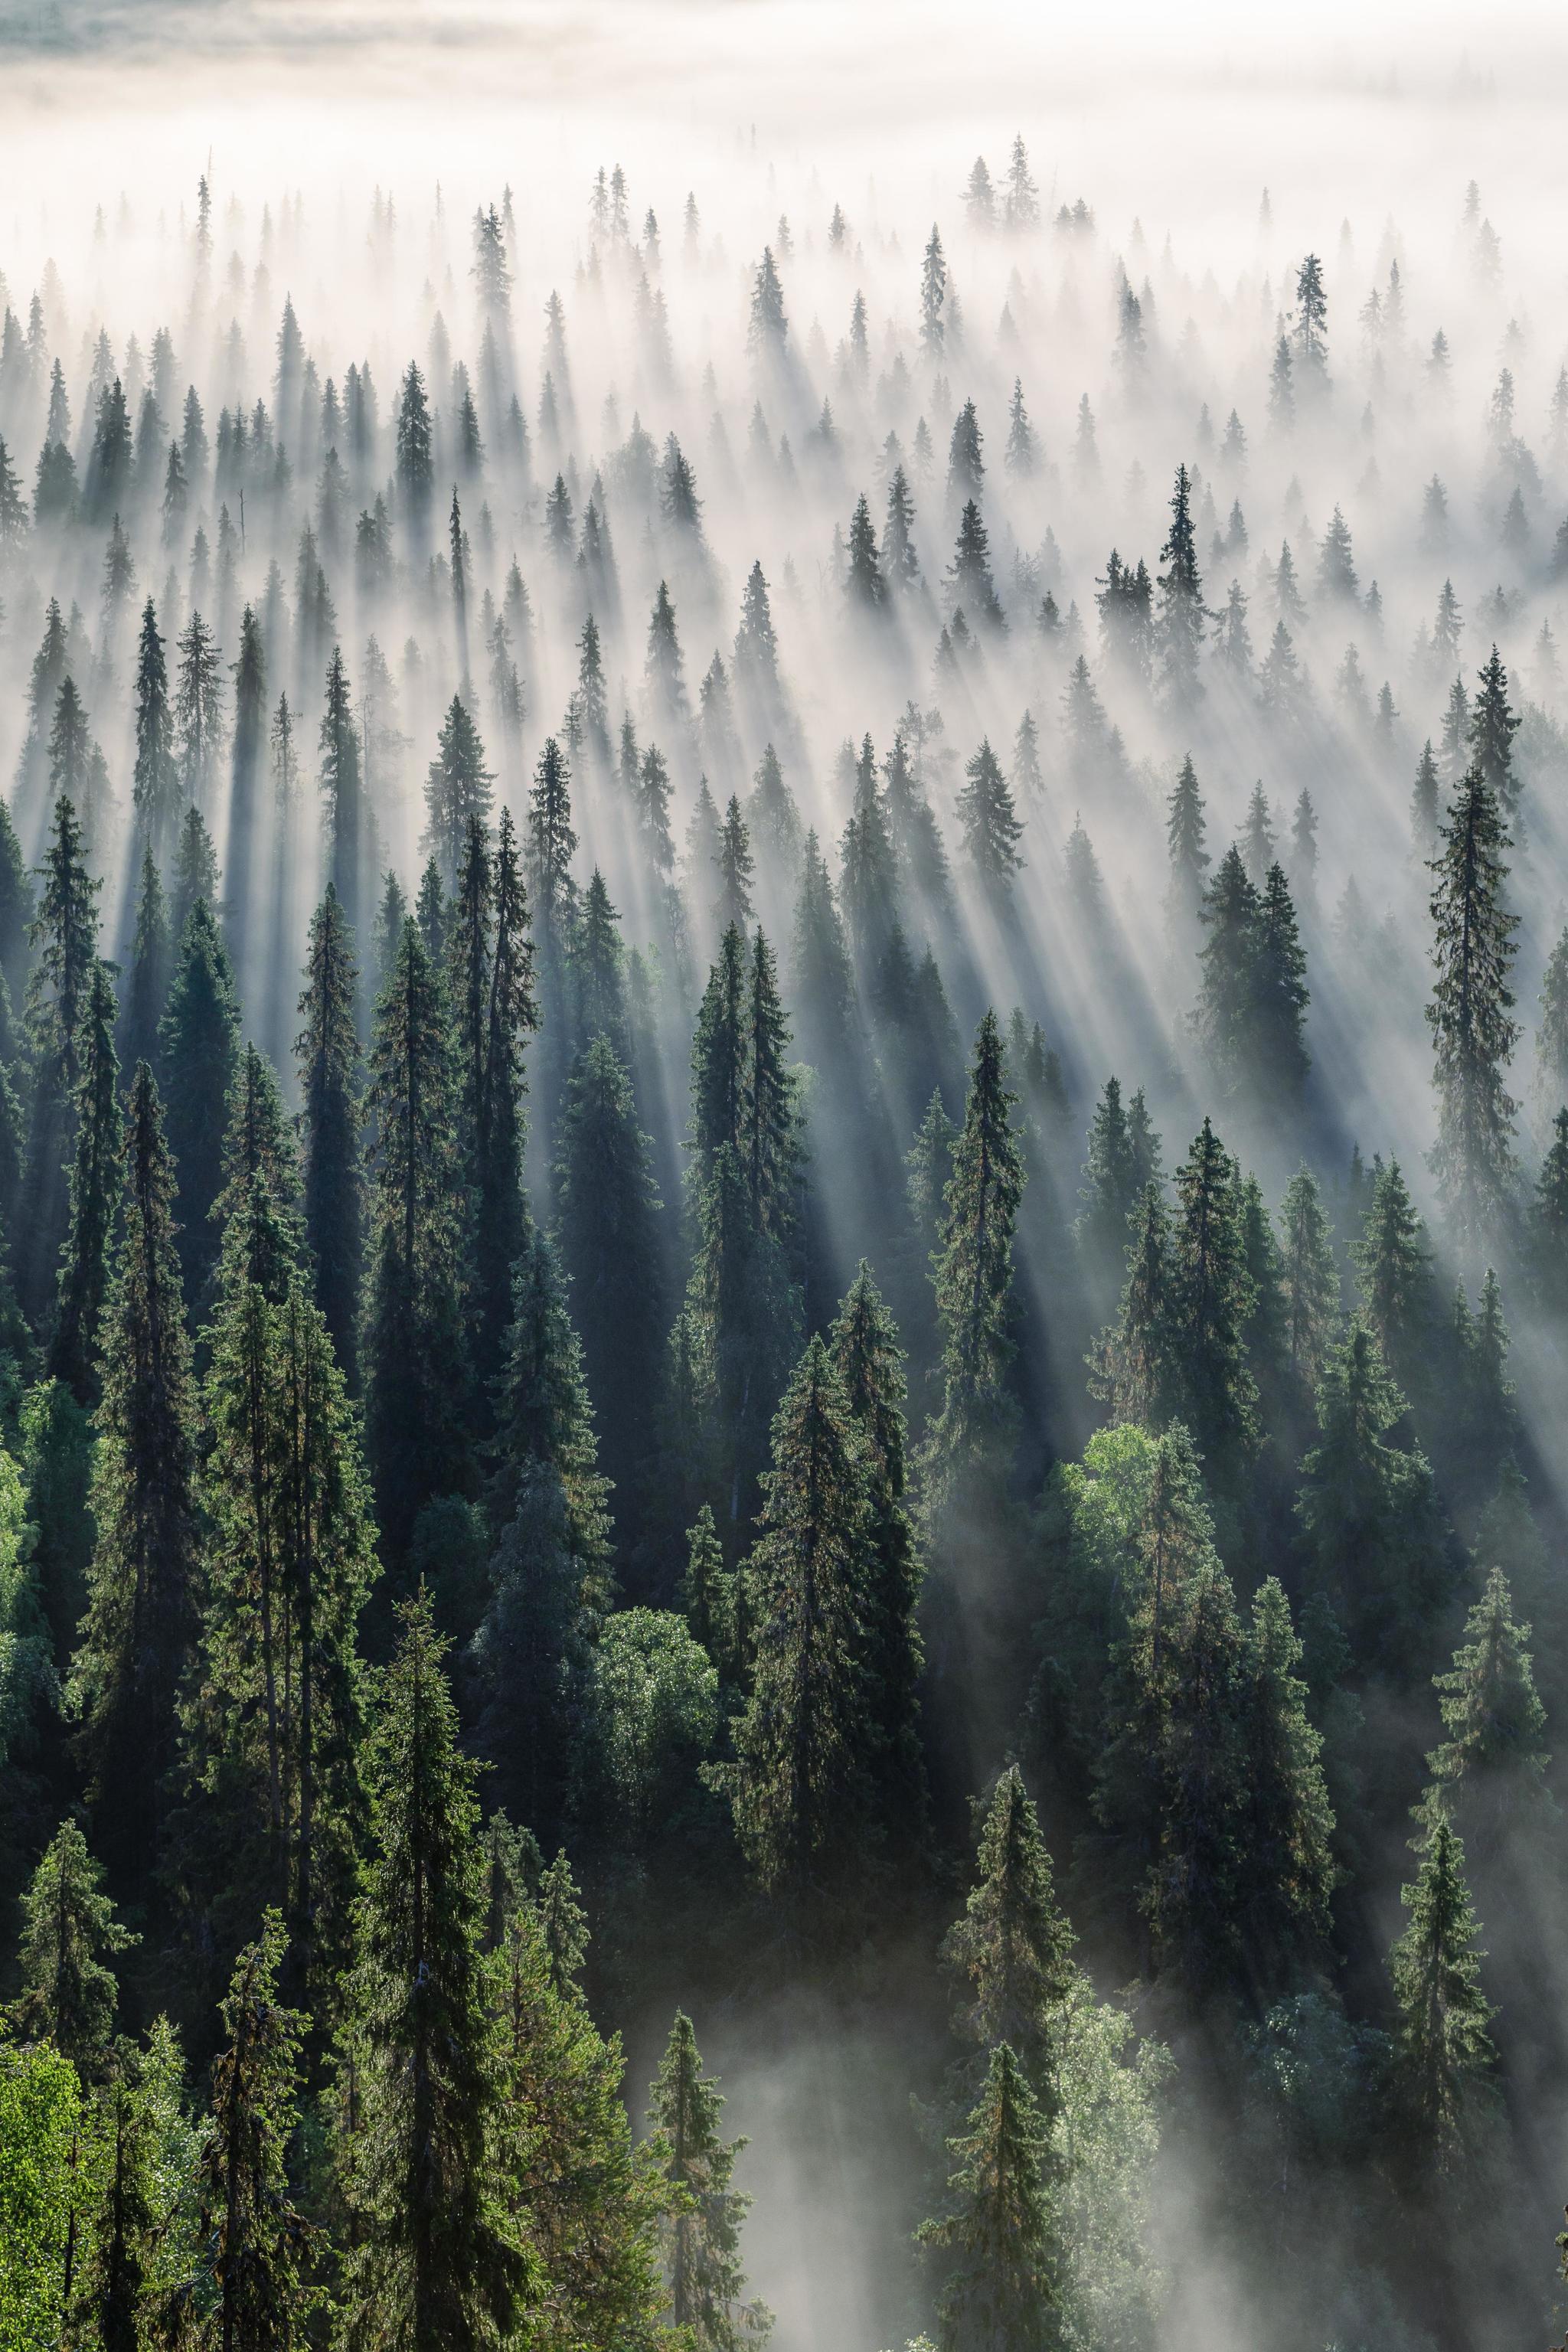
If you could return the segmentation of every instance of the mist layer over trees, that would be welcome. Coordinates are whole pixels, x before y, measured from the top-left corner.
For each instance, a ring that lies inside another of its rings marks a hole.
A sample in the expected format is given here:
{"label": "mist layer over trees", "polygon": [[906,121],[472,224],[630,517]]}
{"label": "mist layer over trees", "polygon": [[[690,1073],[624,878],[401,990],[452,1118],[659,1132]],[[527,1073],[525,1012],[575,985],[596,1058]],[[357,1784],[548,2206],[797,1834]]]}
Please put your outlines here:
{"label": "mist layer over trees", "polygon": [[838,2349],[1540,2345],[1560,2326],[1555,2233],[1568,2182],[1559,1694],[1568,1688],[1568,363],[1552,269],[1454,136],[1439,217],[1241,179],[1202,226],[1167,234],[1159,179],[1066,177],[992,93],[978,154],[878,176],[742,121],[679,152],[573,127],[566,165],[450,131],[427,175],[397,152],[327,181],[184,151],[39,191],[0,237],[0,2340],[18,2346]]}

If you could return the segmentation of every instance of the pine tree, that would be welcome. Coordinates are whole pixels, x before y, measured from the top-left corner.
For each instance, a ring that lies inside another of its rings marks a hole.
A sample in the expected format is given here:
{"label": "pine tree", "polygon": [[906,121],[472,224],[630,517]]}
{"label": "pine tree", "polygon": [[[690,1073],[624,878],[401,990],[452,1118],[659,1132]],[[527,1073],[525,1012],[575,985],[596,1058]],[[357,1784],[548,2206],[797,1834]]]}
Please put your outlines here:
{"label": "pine tree", "polygon": [[1167,844],[1170,871],[1170,908],[1173,922],[1183,938],[1192,938],[1205,888],[1204,877],[1212,861],[1204,845],[1206,829],[1204,802],[1190,753],[1185,756],[1174,787],[1168,799]]}
{"label": "pine tree", "polygon": [[22,1990],[9,2015],[16,2028],[35,2039],[47,2039],[86,2075],[96,2072],[110,2039],[118,1997],[116,1977],[105,1961],[138,1941],[118,1920],[112,1900],[103,1890],[103,1874],[77,1820],[64,1821],[39,1861],[22,1900],[22,1922],[17,1958]]}
{"label": "pine tree", "polygon": [[165,1776],[174,1756],[177,1696],[195,1634],[196,1540],[193,1493],[195,1400],[173,1213],[174,1183],[156,1087],[144,1063],[132,1076],[126,1126],[124,1202],[116,1276],[105,1321],[91,1506],[97,1534],[87,1606],[70,1678],[79,1748],[106,1850],[116,1871],[140,1868],[158,1848]]}
{"label": "pine tree", "polygon": [[215,637],[198,611],[194,611],[177,643],[179,658],[174,708],[174,718],[179,784],[183,798],[199,808],[211,805],[222,735],[222,662]]}
{"label": "pine tree", "polygon": [[1252,1048],[1260,906],[1259,896],[1247,871],[1239,847],[1232,845],[1203,890],[1197,911],[1205,936],[1198,955],[1202,976],[1196,1018],[1201,1035],[1217,1074],[1233,1086],[1257,1068]]}
{"label": "pine tree", "polygon": [[1430,1387],[1431,1352],[1436,1307],[1430,1251],[1425,1245],[1425,1228],[1412,1201],[1396,1159],[1377,1170],[1361,1234],[1350,1250],[1369,1319],[1390,1372],[1408,1394],[1421,1395]]}
{"label": "pine tree", "polygon": [[364,1212],[359,1142],[361,1066],[355,1024],[357,979],[352,938],[335,887],[331,883],[311,919],[303,987],[297,1009],[303,1024],[294,1046],[300,1086],[304,1232],[314,1276],[314,1288],[338,1360],[352,1389],[357,1384],[359,1311],[364,1257]]}
{"label": "pine tree", "polygon": [[743,2137],[726,2143],[720,2135],[720,2114],[724,2102],[712,2077],[705,2077],[690,2020],[678,2011],[650,2094],[649,2126],[662,2140],[661,2169],[671,2203],[665,2228],[669,2322],[676,2329],[689,2328],[695,2352],[739,2352],[767,2338],[772,2317],[759,2303],[742,2303],[745,2283],[739,2252],[741,2225],[751,2200],[731,2186],[735,2161],[747,2144]]}
{"label": "pine tree", "polygon": [[1415,2155],[1442,2173],[1450,2170],[1470,2148],[1489,2101],[1495,2056],[1489,2028],[1492,2012],[1481,1989],[1479,1954],[1473,1949],[1477,1927],[1464,1874],[1464,1848],[1448,1821],[1439,1814],[1424,1843],[1416,1880],[1400,1891],[1409,1920],[1389,1959],[1399,2021],[1395,2044],[1396,2083]]}
{"label": "pine tree", "polygon": [[1058,2095],[1053,2070],[1052,2014],[1068,1997],[1074,1979],[1072,1932],[1058,1904],[1051,1864],[1039,1827],[1037,1811],[1016,1764],[1000,1774],[980,1820],[976,1874],[963,1917],[950,1929],[942,1946],[942,1964],[954,1979],[962,2007],[957,2022],[963,2038],[987,2050],[1005,2042],[1050,2118],[1056,2112]]}
{"label": "pine tree", "polygon": [[493,2155],[502,2091],[481,1954],[483,1916],[476,1769],[458,1748],[457,1717],[428,1598],[424,1593],[400,1609],[400,1637],[372,1751],[375,1852],[361,1907],[359,1958],[353,1983],[353,2015],[342,2056],[351,2080],[348,2129],[338,2163],[351,2239],[341,2310],[344,2342],[357,2352],[391,2338],[416,2352],[505,2338],[514,2322],[524,2272],[521,2252],[494,2187]]}
{"label": "pine tree", "polygon": [[227,1103],[238,1059],[239,1011],[226,950],[207,901],[197,899],[184,926],[160,1034],[166,1086],[168,1139],[176,1171],[181,1214],[180,1252],[188,1303],[194,1314],[205,1307],[206,1286],[216,1254],[217,1237],[210,1221],[222,1182],[222,1147]]}
{"label": "pine tree", "polygon": [[1016,1413],[1006,1378],[1015,1352],[1011,1288],[1013,1240],[1026,1173],[1009,1115],[1016,1097],[1005,1086],[1002,1036],[993,1013],[987,1012],[978,1030],[963,1125],[954,1150],[934,1276],[937,1308],[942,1333],[943,1403],[928,1438],[923,1470],[931,1495],[939,1493],[966,1468],[1010,1441]]}
{"label": "pine tree", "polygon": [[864,612],[879,613],[886,603],[887,590],[878,550],[876,534],[865,492],[861,493],[857,503],[848,530],[848,566],[847,590],[850,602]]}
{"label": "pine tree", "polygon": [[811,1339],[773,1422],[773,1468],[763,1478],[763,1531],[745,1571],[756,1601],[752,1694],[733,1727],[736,1763],[721,1770],[743,1852],[762,1887],[798,1908],[826,1894],[849,1895],[845,1874],[852,1859],[858,1875],[868,1868],[868,1748],[860,1595],[864,1581],[870,1500],[865,1448],[843,1381],[821,1337]]}
{"label": "pine tree", "polygon": [[1250,1048],[1255,1083],[1261,1097],[1280,1103],[1299,1095],[1310,1064],[1302,1031],[1310,994],[1306,981],[1306,954],[1300,944],[1295,908],[1283,869],[1277,861],[1269,866],[1258,906],[1251,982]]}
{"label": "pine tree", "polygon": [[288,1943],[281,1918],[268,1910],[258,1939],[241,1953],[220,2012],[224,2040],[213,2070],[213,2116],[200,2161],[203,2237],[210,2241],[215,2334],[226,2347],[287,2347],[305,2340],[305,2324],[319,2300],[310,2283],[316,2232],[291,2200],[287,2158],[298,2125],[300,2047],[309,2021],[279,2001],[278,1985]]}
{"label": "pine tree", "polygon": [[235,709],[228,835],[225,856],[231,886],[228,915],[230,951],[243,987],[248,980],[248,939],[253,900],[258,896],[259,877],[253,867],[258,832],[262,762],[267,738],[266,656],[260,624],[252,607],[247,604],[241,618],[238,658],[234,667]]}
{"label": "pine tree", "polygon": [[1495,1224],[1511,1192],[1517,1170],[1511,1139],[1517,1105],[1505,1090],[1504,1071],[1521,1030],[1511,1015],[1515,999],[1507,982],[1516,952],[1517,919],[1508,911],[1504,897],[1507,870],[1501,853],[1508,844],[1495,793],[1478,766],[1464,778],[1441,835],[1442,849],[1432,866],[1435,986],[1426,1018],[1434,1038],[1439,1136],[1429,1159],[1461,1246],[1472,1253]]}
{"label": "pine tree", "polygon": [[75,1098],[76,1147],[69,1178],[70,1222],[60,1265],[55,1316],[47,1350],[48,1372],[67,1382],[80,1403],[89,1403],[95,1393],[99,1341],[110,1276],[110,1251],[121,1186],[123,1127],[117,1088],[119,1066],[114,1049],[115,997],[108,969],[101,962],[96,965],[84,1012],[79,1051],[81,1068]]}
{"label": "pine tree", "polygon": [[1001,634],[1007,625],[997,595],[990,566],[989,536],[974,498],[968,499],[963,507],[953,558],[948,573],[953,602],[992,632]]}
{"label": "pine tree", "polygon": [[363,1344],[366,1401],[366,1443],[376,1489],[379,1519],[394,1558],[405,1554],[418,1511],[433,1496],[465,1492],[473,1481],[468,1420],[468,1382],[460,1288],[460,1222],[456,1159],[456,1072],[446,992],[414,921],[406,923],[393,973],[375,1009],[365,1108],[376,1140],[371,1156],[370,1272]]}
{"label": "pine tree", "polygon": [[963,2134],[946,2143],[958,2166],[949,2179],[950,2209],[942,2218],[924,2223],[917,2234],[923,2244],[948,2252],[951,2265],[939,2299],[941,2352],[968,2352],[968,2347],[984,2345],[990,2352],[1032,2352],[1056,2338],[1058,2254],[1054,2239],[1048,2189],[1051,2162],[1038,2106],[1018,2059],[1004,2042],[992,2050],[984,2086]]}

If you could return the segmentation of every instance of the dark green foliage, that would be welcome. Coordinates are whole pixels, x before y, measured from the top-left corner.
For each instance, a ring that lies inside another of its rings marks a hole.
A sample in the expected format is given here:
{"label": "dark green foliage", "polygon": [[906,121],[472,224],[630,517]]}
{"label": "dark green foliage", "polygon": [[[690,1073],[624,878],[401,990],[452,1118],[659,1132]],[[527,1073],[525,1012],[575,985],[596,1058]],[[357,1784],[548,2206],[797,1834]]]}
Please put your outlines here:
{"label": "dark green foliage", "polygon": [[227,952],[208,901],[197,898],[182,934],[160,1034],[166,1085],[168,1139],[176,1174],[180,1216],[180,1253],[187,1301],[195,1314],[203,1308],[218,1242],[212,1217],[222,1182],[222,1150],[226,1108],[238,1059],[239,1009]]}
{"label": "dark green foliage", "polygon": [[71,1676],[78,1743],[104,1850],[115,1873],[142,1866],[158,1846],[166,1775],[174,1757],[177,1696],[196,1632],[196,1531],[193,1495],[195,1397],[174,1219],[174,1181],[155,1084],[144,1064],[132,1077],[126,1124],[121,1239],[104,1331],[91,1507],[97,1532],[88,1599]]}
{"label": "dark green foliage", "polygon": [[1495,789],[1478,765],[1464,777],[1441,835],[1432,900],[1436,982],[1426,1017],[1433,1034],[1439,1121],[1431,1163],[1461,1247],[1470,1253],[1494,1227],[1513,1187],[1516,1168],[1512,1141],[1515,1104],[1504,1087],[1505,1069],[1520,1033],[1509,982],[1518,921],[1504,902],[1506,835]]}
{"label": "dark green foliage", "polygon": [[70,1222],[60,1267],[56,1309],[47,1354],[48,1373],[66,1381],[79,1402],[87,1403],[96,1391],[99,1336],[108,1289],[112,1228],[120,1194],[123,1128],[117,1090],[119,1066],[114,1049],[115,998],[108,970],[100,963],[96,967],[85,1008],[79,1053],[80,1069],[75,1102],[76,1148],[70,1172]]}
{"label": "dark green foliage", "polygon": [[512,2219],[499,2200],[490,2155],[501,2118],[503,2076],[489,2012],[481,1947],[484,1916],[476,1771],[458,1747],[458,1722],[427,1596],[421,1595],[400,1611],[401,1632],[371,1753],[374,1853],[362,1904],[351,2015],[340,2053],[349,2106],[336,2163],[351,2233],[341,2312],[345,2344],[367,2347],[392,2338],[419,2352],[504,2338],[513,2323],[527,2272]]}
{"label": "dark green foliage", "polygon": [[1401,1892],[1409,1920],[1389,1959],[1399,2021],[1395,2046],[1395,2080],[1412,2153],[1419,2165],[1447,2172],[1470,2154],[1490,2104],[1495,2054],[1489,2029],[1491,2011],[1481,1988],[1479,1954],[1474,1948],[1477,1927],[1464,1874],[1464,1849],[1450,1822],[1439,1813],[1421,1848],[1417,1879]]}
{"label": "dark green foliage", "polygon": [[86,869],[80,827],[70,801],[62,798],[55,805],[37,914],[28,930],[35,959],[27,985],[26,1026],[33,1087],[26,1173],[19,1210],[23,1245],[16,1268],[23,1298],[40,1320],[52,1289],[68,1214],[67,1177],[74,1128],[73,1107],[81,1073],[79,1046],[84,1015],[97,967],[98,883]]}
{"label": "dark green foliage", "polygon": [[461,1225],[456,1139],[458,1080],[446,992],[414,920],[406,921],[393,972],[375,1008],[365,1109],[374,1135],[370,1160],[370,1268],[362,1356],[366,1398],[366,1442],[383,1532],[395,1559],[405,1552],[419,1508],[434,1496],[468,1491],[473,1481],[472,1444],[467,1412],[470,1379],[462,1316]]}
{"label": "dark green foliage", "polygon": [[1001,1035],[994,1015],[987,1012],[978,1031],[963,1129],[955,1144],[933,1276],[942,1339],[942,1405],[929,1435],[921,1471],[933,1496],[1010,1444],[1016,1412],[1006,1377],[1015,1353],[1011,1295],[1013,1240],[1024,1183],[1023,1161],[1009,1117],[1016,1097],[1005,1088]]}
{"label": "dark green foliage", "polygon": [[743,2138],[725,2142],[720,2135],[720,2113],[724,2103],[713,2079],[705,2075],[690,2020],[679,2011],[650,2092],[649,2126],[662,2139],[662,2170],[671,2196],[665,2254],[670,2325],[690,2329],[696,2352],[737,2352],[767,2337],[771,2318],[760,2303],[743,2304],[744,2276],[739,2254],[741,2223],[751,2200],[731,2186],[735,2161],[747,2144]]}
{"label": "dark green foliage", "polygon": [[298,1009],[303,1025],[295,1045],[302,1105],[302,1213],[317,1297],[341,1367],[352,1387],[358,1384],[358,1323],[364,1250],[364,1214],[359,1139],[361,1070],[355,1020],[357,980],[352,938],[337,893],[331,883],[311,920],[303,989]]}
{"label": "dark green foliage", "polygon": [[114,1904],[101,1887],[103,1874],[77,1821],[64,1821],[39,1862],[24,1897],[19,1956],[22,1992],[12,2014],[16,2028],[34,2038],[49,2038],[86,2075],[97,2071],[110,2042],[118,1995],[115,1975],[104,1961],[137,1941],[117,1920]]}
{"label": "dark green foliage", "polygon": [[964,2038],[985,2051],[1007,2042],[1050,2114],[1057,2099],[1051,2071],[1050,2015],[1072,1989],[1074,1937],[1057,1902],[1052,1867],[1034,1806],[1016,1765],[1001,1774],[980,1819],[975,1880],[962,1917],[951,1928],[942,1946],[942,1963],[955,1979],[960,2005],[958,2026]]}
{"label": "dark green foliage", "polygon": [[1050,2167],[1038,2106],[1018,2059],[1005,2042],[993,2049],[984,2089],[963,2133],[946,2144],[957,2165],[948,2182],[950,2210],[940,2219],[921,2225],[921,2242],[948,2254],[948,2272],[939,2300],[942,2352],[966,2352],[971,2345],[984,2345],[995,2352],[1031,2352],[1057,2339],[1058,2250],[1052,2227],[1048,2186]]}

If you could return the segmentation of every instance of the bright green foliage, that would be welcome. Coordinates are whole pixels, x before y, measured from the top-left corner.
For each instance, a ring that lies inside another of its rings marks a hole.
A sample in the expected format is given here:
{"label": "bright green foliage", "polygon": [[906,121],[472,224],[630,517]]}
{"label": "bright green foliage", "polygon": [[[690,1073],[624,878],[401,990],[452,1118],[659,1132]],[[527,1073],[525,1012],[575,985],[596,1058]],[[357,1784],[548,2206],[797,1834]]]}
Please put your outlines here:
{"label": "bright green foliage", "polygon": [[365,1109],[374,1138],[371,1164],[371,1264],[363,1347],[366,1395],[366,1444],[384,1534],[395,1558],[405,1551],[419,1508],[432,1496],[466,1491],[472,1483],[471,1443],[466,1414],[469,1386],[462,1315],[459,1201],[455,1129],[458,1086],[446,992],[414,920],[406,920],[393,973],[375,1009]]}
{"label": "bright green foliage", "polygon": [[975,1881],[962,1918],[950,1929],[942,1948],[942,1962],[957,1981],[961,2004],[957,2025],[964,2039],[985,2049],[1007,2042],[1050,2116],[1055,2110],[1053,2011],[1068,1998],[1073,1984],[1073,1934],[1058,1905],[1050,1860],[1041,1833],[1037,1811],[1016,1765],[999,1777],[981,1819]]}
{"label": "bright green foliage", "polygon": [[811,1339],[773,1421],[772,1471],[763,1476],[763,1532],[745,1572],[756,1596],[753,1681],[744,1711],[733,1725],[736,1762],[717,1776],[730,1796],[738,1835],[751,1868],[764,1888],[799,1902],[841,1882],[851,1863],[863,1877],[868,1866],[868,1770],[877,1742],[868,1717],[862,1611],[869,1544],[870,1495],[866,1447],[841,1374],[820,1337]]}
{"label": "bright green foliage", "polygon": [[603,1771],[613,1821],[633,1851],[640,1850],[674,1816],[690,1787],[697,1766],[710,1752],[719,1726],[719,1675],[682,1617],[671,1612],[641,1608],[613,1612],[604,1622],[594,1654],[593,1701]]}
{"label": "bright green foliage", "polygon": [[422,2352],[503,2342],[515,2321],[525,2273],[513,2220],[500,2200],[491,2158],[501,2118],[504,2077],[489,2008],[480,1945],[484,1918],[475,1768],[458,1748],[458,1722],[427,1596],[421,1595],[400,1610],[401,1632],[371,1753],[375,1852],[361,1906],[359,1948],[342,2063],[351,2076],[349,2127],[339,2155],[341,2191],[351,2225],[342,2307],[343,2342],[355,2352],[392,2343]]}
{"label": "bright green foliage", "polygon": [[174,1756],[177,1695],[195,1635],[196,1540],[193,1491],[195,1396],[173,1218],[174,1181],[156,1087],[144,1063],[133,1075],[127,1117],[121,1243],[104,1330],[101,1400],[90,1502],[97,1532],[87,1609],[72,1668],[71,1697],[94,1810],[113,1868],[139,1863],[157,1848],[165,1777]]}
{"label": "bright green foliage", "polygon": [[1491,2011],[1482,1990],[1474,1916],[1464,1874],[1464,1849],[1450,1822],[1439,1813],[1421,1849],[1416,1881],[1400,1891],[1409,1920],[1388,1962],[1398,2011],[1395,2076],[1415,2154],[1442,2172],[1462,2162],[1489,2106],[1495,2055],[1489,2028]]}
{"label": "bright green foliage", "polygon": [[1443,1534],[1429,1466],[1421,1453],[1402,1451],[1385,1442],[1405,1411],[1405,1401],[1388,1374],[1373,1333],[1359,1320],[1328,1359],[1318,1391],[1319,1443],[1303,1458],[1298,1509],[1309,1591],[1324,1593],[1362,1655],[1400,1673],[1449,1581]]}
{"label": "bright green foliage", "polygon": [[1009,1117],[1016,1097],[1005,1087],[1002,1037],[994,1014],[988,1012],[979,1028],[963,1129],[956,1144],[934,1276],[937,1307],[942,1331],[943,1405],[930,1432],[923,1466],[929,1494],[934,1498],[966,1468],[1007,1447],[1016,1412],[1006,1382],[1015,1350],[1011,1288],[1013,1240],[1024,1183],[1023,1160]]}
{"label": "bright green foliage", "polygon": [[80,1402],[89,1402],[96,1391],[99,1339],[110,1276],[110,1250],[119,1194],[123,1127],[117,1089],[119,1066],[114,1049],[115,997],[107,967],[98,963],[89,991],[79,1052],[80,1067],[74,1105],[76,1144],[69,1177],[70,1221],[60,1265],[54,1322],[47,1360],[50,1375],[65,1380]]}
{"label": "bright green foliage", "polygon": [[14,2352],[52,2352],[60,2342],[60,2317],[68,2302],[70,2263],[78,2245],[88,2184],[81,2163],[82,2095],[75,2067],[57,2047],[47,2044],[0,2045],[0,2339]]}
{"label": "bright green foliage", "polygon": [[760,2303],[743,2301],[745,2282],[739,2252],[742,2221],[752,2200],[731,2186],[735,2161],[747,2144],[744,2138],[725,2142],[721,2136],[720,2116],[724,2102],[713,2078],[705,2076],[690,2019],[678,2011],[650,2094],[649,2125],[661,2142],[662,2170],[670,2194],[670,2210],[664,2228],[669,2322],[674,2328],[690,2328],[695,2352],[738,2352],[764,2341],[771,2331],[771,2315]]}
{"label": "bright green foliage", "polygon": [[949,2179],[949,2212],[921,2226],[920,2242],[949,2254],[950,2266],[939,2300],[941,2352],[963,2352],[975,2344],[994,2352],[1038,2352],[1058,2340],[1058,2243],[1047,2179],[1047,2142],[1036,2100],[1018,2058],[1004,2042],[992,2052],[984,2087],[963,2133],[947,2143],[957,2167]]}
{"label": "bright green foliage", "polygon": [[116,1978],[103,1961],[138,1940],[118,1922],[112,1899],[102,1889],[102,1869],[91,1853],[79,1822],[64,1821],[37,1865],[24,1898],[20,1958],[23,1991],[13,2013],[16,2026],[33,2038],[48,2038],[85,2074],[95,2070],[110,2041],[117,1999]]}
{"label": "bright green foliage", "polygon": [[240,1953],[221,2013],[224,2042],[213,2068],[213,2116],[201,2160],[204,2236],[210,2245],[215,2336],[228,2352],[286,2352],[308,2340],[305,2325],[319,2298],[310,2285],[315,2233],[291,2200],[285,2162],[297,2123],[300,2043],[309,2021],[280,2002],[277,1987],[288,1943],[280,1916],[268,1911],[259,1938]]}
{"label": "bright green foliage", "polygon": [[317,1296],[342,1369],[352,1386],[357,1382],[359,1309],[364,1253],[363,1182],[359,1148],[360,1061],[355,1020],[356,982],[352,940],[340,899],[331,883],[311,919],[302,992],[297,1007],[303,1025],[295,1045],[301,1097],[303,1217]]}

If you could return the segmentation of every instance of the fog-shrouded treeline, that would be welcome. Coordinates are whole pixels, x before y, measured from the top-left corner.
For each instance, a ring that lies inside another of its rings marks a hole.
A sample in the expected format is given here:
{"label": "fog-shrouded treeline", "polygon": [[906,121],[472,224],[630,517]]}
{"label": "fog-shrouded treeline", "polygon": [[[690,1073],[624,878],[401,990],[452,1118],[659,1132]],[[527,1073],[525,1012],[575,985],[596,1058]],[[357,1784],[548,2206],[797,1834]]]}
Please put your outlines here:
{"label": "fog-shrouded treeline", "polygon": [[102,2352],[300,2347],[996,2352],[1544,2346],[1557,2316],[1568,2061],[1559,1709],[1568,1696],[1568,355],[1553,269],[1457,155],[1443,215],[1357,222],[1247,186],[1215,250],[1118,215],[1004,127],[921,203],[743,127],[689,176],[678,146],[542,190],[453,151],[439,183],[386,166],[331,194],[149,161],[146,183],[54,190],[0,244],[0,2343]]}

